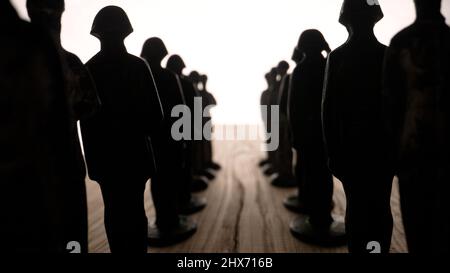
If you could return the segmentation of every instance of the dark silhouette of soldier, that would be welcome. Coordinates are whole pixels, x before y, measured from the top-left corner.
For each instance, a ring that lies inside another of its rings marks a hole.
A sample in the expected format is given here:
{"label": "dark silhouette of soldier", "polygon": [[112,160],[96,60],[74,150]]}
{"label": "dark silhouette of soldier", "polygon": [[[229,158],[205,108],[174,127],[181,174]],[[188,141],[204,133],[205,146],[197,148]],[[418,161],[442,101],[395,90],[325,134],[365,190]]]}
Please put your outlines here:
{"label": "dark silhouette of soldier", "polygon": [[[276,67],[276,76],[270,94],[268,111],[267,115],[270,122],[272,119],[271,112],[274,106],[279,107],[280,88],[282,83],[283,78],[286,76],[289,69],[289,64],[285,61],[280,61]],[[268,155],[270,163],[268,167],[264,172],[265,175],[270,176],[280,172],[280,164],[279,159],[280,147],[273,151],[268,151]],[[275,181],[276,184],[279,181]],[[279,122],[281,121],[276,121]]]}
{"label": "dark silhouette of soldier", "polygon": [[[201,86],[200,93],[203,99],[205,106],[209,107],[207,111],[207,117],[205,117],[205,122],[211,124],[212,120],[210,108],[217,106],[217,102],[213,94],[209,92],[207,87],[208,77],[207,75],[200,75],[200,82]],[[211,140],[205,139],[204,142],[204,153],[205,167],[215,171],[221,170],[221,166],[213,160],[213,149]],[[212,133],[214,128],[212,126],[211,133]]]}
{"label": "dark silhouette of soldier", "polygon": [[[180,213],[186,215],[192,214],[203,210],[206,206],[206,199],[191,194],[192,185],[194,177],[194,174],[198,173],[201,168],[201,162],[196,162],[194,152],[197,146],[201,144],[201,140],[195,140],[195,134],[201,133],[202,131],[194,121],[195,117],[195,98],[200,98],[193,84],[183,73],[183,71],[186,67],[184,62],[179,55],[171,55],[168,60],[166,68],[173,72],[179,77],[181,84],[184,97],[186,102],[186,106],[189,108],[191,115],[191,131],[189,132],[190,140],[186,141],[187,147],[187,154],[184,175],[185,181],[180,200]],[[198,122],[201,126],[202,122]],[[201,105],[199,110],[201,111]]]}
{"label": "dark silhouette of soldier", "polygon": [[[296,104],[294,91],[291,87],[292,79],[293,75],[300,76],[299,72],[300,68],[294,70],[293,74],[289,77],[289,83],[284,86],[283,89],[282,100],[285,100],[285,93],[287,93],[287,105],[280,107],[283,109],[287,107],[286,112],[287,115],[292,137],[291,144],[296,151],[295,178],[298,189],[297,193],[285,199],[283,203],[286,208],[297,213],[307,213],[304,202],[305,197],[301,195],[305,193],[301,190],[304,183],[304,178],[302,159],[300,155],[300,149],[299,140],[301,136],[300,132],[295,132],[291,130],[295,129],[299,131],[299,124],[296,120],[296,110],[298,110],[298,106]],[[298,43],[298,44],[294,50],[292,59],[296,64],[299,67],[304,57],[304,52],[300,50],[302,41],[301,36]],[[327,52],[331,51],[326,41],[321,41],[318,45],[322,44],[322,46]],[[287,85],[288,91],[285,90]],[[294,142],[296,138],[298,142]]]}
{"label": "dark silhouette of soldier", "polygon": [[381,107],[382,95],[381,84],[383,60],[386,47],[377,41],[373,31],[374,25],[384,17],[379,4],[371,4],[364,0],[346,0],[343,4],[340,21],[347,29],[349,33],[349,38],[346,43],[331,53],[328,60],[323,99],[323,125],[329,160],[329,166],[334,175],[342,181],[347,198],[346,227],[349,240],[349,248],[350,252],[363,253],[368,252],[368,244],[373,241],[380,244],[382,252],[389,252],[393,225],[390,204],[390,200],[393,176],[387,166],[386,147],[382,127]]}
{"label": "dark silhouette of soldier", "polygon": [[156,172],[151,182],[151,192],[156,213],[156,220],[155,225],[150,227],[149,232],[149,241],[150,245],[167,245],[179,242],[191,236],[196,230],[196,224],[179,215],[179,200],[180,190],[183,186],[183,170],[186,159],[185,141],[176,141],[171,134],[172,125],[176,122],[177,118],[171,116],[173,108],[185,104],[180,82],[176,75],[161,66],[161,62],[168,54],[166,47],[160,38],[153,37],[147,40],[144,44],[141,55],[149,64],[152,71],[164,111],[165,120],[152,139],[153,149],[156,161]]}
{"label": "dark silhouette of soldier", "polygon": [[[0,23],[3,27],[0,51],[0,176],[1,189],[0,204],[2,219],[0,223],[1,243],[1,252],[65,252],[69,242],[75,239],[86,240],[80,237],[74,238],[73,229],[68,229],[69,223],[81,227],[84,223],[84,219],[72,219],[86,208],[80,207],[75,212],[72,202],[77,196],[79,205],[83,198],[78,192],[71,193],[67,190],[81,186],[74,178],[78,176],[71,165],[76,157],[74,153],[69,110],[64,92],[65,84],[60,60],[57,49],[47,33],[21,20],[9,1],[0,1]],[[84,250],[87,246],[81,246]]]}
{"label": "dark silhouette of soldier", "polygon": [[87,211],[85,183],[86,169],[79,141],[77,122],[92,115],[99,107],[99,103],[96,91],[90,75],[79,58],[75,55],[63,49],[60,39],[61,31],[61,18],[65,8],[64,0],[27,0],[27,9],[32,23],[43,29],[47,30],[55,42],[61,54],[66,82],[66,97],[69,103],[69,111],[71,118],[71,130],[74,152],[76,156],[73,163],[74,171],[77,175],[72,177],[73,183],[69,184],[74,186],[68,189],[68,195],[73,197],[70,203],[74,206],[71,211],[73,223],[69,223],[67,228],[73,230],[72,240],[80,243],[84,252],[87,252]]}
{"label": "dark silhouette of soldier", "polygon": [[318,30],[307,30],[301,35],[294,58],[298,62],[301,57],[301,62],[297,65],[292,75],[291,80],[289,106],[289,115],[294,137],[294,146],[299,154],[302,171],[299,174],[304,176],[299,181],[304,183],[298,186],[301,193],[299,200],[303,201],[306,214],[300,216],[291,223],[291,232],[298,238],[307,242],[324,246],[346,244],[344,223],[333,219],[331,214],[333,190],[333,177],[326,164],[325,150],[323,141],[321,117],[321,107],[322,91],[326,61],[323,55],[323,51],[330,51],[328,45],[323,36]]}
{"label": "dark silhouette of soldier", "polygon": [[[279,105],[279,109],[280,111],[279,115],[280,141],[279,147],[277,153],[277,162],[278,176],[272,181],[272,185],[279,187],[296,187],[296,181],[293,172],[293,156],[291,138],[292,138],[291,133],[290,125],[288,122],[288,100],[289,88],[291,76],[290,74],[285,74],[282,78],[278,93],[277,105]],[[284,65],[284,62],[280,63]]]}
{"label": "dark silhouette of soldier", "polygon": [[91,178],[100,184],[105,206],[105,226],[110,246],[112,252],[147,252],[147,220],[144,207],[144,196],[145,184],[154,172],[154,162],[149,137],[155,135],[155,129],[159,128],[163,118],[163,114],[159,98],[150,69],[145,61],[128,53],[124,44],[124,40],[133,30],[130,22],[124,10],[115,6],[108,6],[99,11],[93,22],[91,34],[99,39],[101,43],[101,51],[88,62],[87,66],[96,84],[102,107],[96,115],[82,122],[82,132],[88,171]]}
{"label": "dark silhouette of soldier", "polygon": [[[202,142],[195,146],[194,155],[195,161],[199,163],[198,173],[194,173],[194,179],[192,185],[193,191],[199,191],[204,190],[208,187],[208,183],[203,179],[212,180],[215,178],[215,174],[210,171],[207,165],[206,160],[204,156],[205,148],[205,137],[202,137]],[[197,71],[193,71],[189,74],[188,78],[193,84],[199,98],[201,98],[202,107],[201,109],[203,115],[207,107],[206,103],[208,99],[206,95],[201,88],[200,75]],[[202,121],[202,128],[206,128],[205,127],[210,118],[203,116]]]}
{"label": "dark silhouette of soldier", "polygon": [[440,12],[441,0],[415,0],[417,15],[416,21],[393,38],[386,54],[384,77],[384,109],[390,146],[393,169],[399,178],[403,220],[410,253],[449,253],[450,238],[449,211],[449,184],[448,171],[450,167],[449,124],[450,84],[450,30]]}
{"label": "dark silhouette of soldier", "polygon": [[[267,89],[262,92],[260,100],[262,119],[263,119],[266,135],[271,129],[271,111],[270,113],[271,105],[271,98],[277,76],[277,72],[276,68],[272,68],[265,76],[267,83]],[[271,168],[271,162],[273,162],[273,155],[275,154],[268,151],[267,154],[267,158],[263,159],[258,163],[261,168]],[[266,141],[269,142],[269,140]]]}

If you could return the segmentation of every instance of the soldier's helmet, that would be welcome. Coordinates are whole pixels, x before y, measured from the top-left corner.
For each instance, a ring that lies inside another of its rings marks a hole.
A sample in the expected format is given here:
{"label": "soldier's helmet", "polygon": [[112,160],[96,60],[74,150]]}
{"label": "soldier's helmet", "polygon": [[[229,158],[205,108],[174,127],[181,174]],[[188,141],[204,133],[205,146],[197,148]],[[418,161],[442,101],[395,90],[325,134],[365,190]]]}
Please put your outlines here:
{"label": "soldier's helmet", "polygon": [[91,34],[101,40],[105,38],[112,37],[124,39],[133,32],[133,29],[129,19],[126,13],[122,8],[115,6],[107,6],[99,11],[94,20],[91,31]]}
{"label": "soldier's helmet", "polygon": [[168,51],[164,43],[160,38],[156,37],[152,37],[147,40],[146,41],[143,46],[142,52],[141,53],[141,57],[145,59],[150,62],[159,62],[159,63],[168,55]]}
{"label": "soldier's helmet", "polygon": [[65,1],[63,0],[27,0],[26,3],[27,10],[30,12],[35,11],[44,11],[48,13],[58,13],[62,14],[64,12],[65,8]]}
{"label": "soldier's helmet", "polygon": [[288,71],[290,67],[289,63],[283,60],[284,61],[280,61],[277,66],[277,71],[279,74],[283,74],[287,72]]}
{"label": "soldier's helmet", "polygon": [[331,51],[329,45],[321,32],[315,29],[310,29],[303,32],[300,37],[292,59],[297,62],[301,61],[304,55],[310,53],[320,53],[324,51],[328,53]]}
{"label": "soldier's helmet", "polygon": [[200,75],[200,73],[196,71],[192,71],[189,75],[189,79],[193,82],[195,83],[199,83],[201,78]]}
{"label": "soldier's helmet", "polygon": [[169,57],[166,67],[173,72],[177,73],[177,74],[181,73],[186,66],[182,58],[178,55],[173,55]]}
{"label": "soldier's helmet", "polygon": [[368,22],[374,25],[382,19],[384,15],[380,6],[378,0],[344,0],[342,7],[340,16],[339,21],[343,26],[349,27],[354,26],[361,23]]}

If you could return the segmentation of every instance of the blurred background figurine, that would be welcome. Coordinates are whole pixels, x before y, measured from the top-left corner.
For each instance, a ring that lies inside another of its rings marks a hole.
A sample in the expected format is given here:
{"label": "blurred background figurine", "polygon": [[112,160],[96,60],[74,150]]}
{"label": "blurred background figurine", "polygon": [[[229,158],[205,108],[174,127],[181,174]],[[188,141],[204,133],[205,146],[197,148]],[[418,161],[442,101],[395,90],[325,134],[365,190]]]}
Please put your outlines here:
{"label": "blurred background figurine", "polygon": [[65,9],[65,4],[64,0],[27,0],[27,10],[32,23],[48,32],[57,46],[61,55],[63,70],[66,82],[66,98],[69,104],[69,111],[71,118],[71,131],[73,144],[72,147],[76,156],[72,165],[77,175],[72,177],[73,182],[67,185],[73,185],[67,191],[67,195],[72,197],[70,203],[73,207],[70,211],[73,221],[72,223],[68,223],[68,228],[73,230],[72,241],[80,242],[82,248],[82,252],[87,252],[87,207],[85,183],[86,173],[86,169],[78,135],[78,121],[89,117],[97,111],[100,105],[94,84],[88,71],[77,56],[65,50],[61,44],[61,21],[62,15]]}
{"label": "blurred background figurine", "polygon": [[297,186],[293,171],[293,160],[292,141],[291,143],[292,136],[291,127],[288,121],[288,108],[289,88],[291,79],[291,75],[287,73],[286,68],[290,69],[286,62],[282,61],[279,65],[280,73],[280,81],[279,90],[277,90],[277,94],[278,98],[276,103],[279,107],[279,123],[280,143],[276,154],[276,158],[278,175],[272,182],[272,185],[283,188],[288,188]]}
{"label": "blurred background figurine", "polygon": [[[267,83],[267,89],[262,92],[260,101],[262,118],[263,120],[266,137],[271,130],[271,100],[272,92],[274,92],[275,85],[277,74],[276,68],[272,68],[265,76]],[[271,163],[275,161],[274,157],[275,153],[274,151],[267,151],[267,157],[259,162],[259,166],[262,168],[272,168]],[[271,171],[267,173],[273,173]],[[269,140],[266,141],[269,142]]]}
{"label": "blurred background figurine", "polygon": [[193,187],[194,179],[195,174],[199,173],[201,169],[201,161],[196,160],[196,155],[195,151],[201,150],[201,140],[195,140],[195,135],[203,132],[201,127],[202,123],[196,124],[195,119],[195,114],[196,98],[199,98],[199,95],[191,80],[182,73],[186,66],[182,58],[178,55],[171,55],[167,62],[166,68],[176,74],[180,80],[184,97],[185,99],[186,105],[189,109],[191,114],[191,126],[189,134],[190,140],[186,141],[187,149],[187,153],[184,174],[184,180],[183,187],[180,199],[180,213],[184,215],[188,215],[196,213],[202,210],[206,207],[207,203],[206,199],[198,196],[192,195],[191,191]]}
{"label": "blurred background figurine", "polygon": [[289,115],[294,137],[294,145],[299,155],[300,173],[303,177],[299,179],[299,204],[304,203],[304,213],[299,216],[292,222],[290,227],[293,234],[303,241],[319,245],[330,246],[346,244],[344,223],[332,217],[333,177],[327,166],[323,139],[321,117],[321,109],[322,91],[326,61],[323,55],[324,51],[328,53],[330,49],[322,34],[317,30],[305,30],[301,35],[293,58],[301,61],[294,70],[291,80],[289,106]]}
{"label": "blurred background figurine", "polygon": [[180,81],[175,74],[162,67],[161,61],[169,54],[161,38],[154,37],[147,40],[143,47],[141,55],[149,64],[153,74],[155,82],[157,86],[164,112],[165,119],[161,126],[155,133],[152,139],[153,147],[156,163],[156,172],[151,182],[151,193],[156,213],[156,221],[154,225],[150,226],[148,238],[150,245],[163,246],[174,244],[184,240],[188,238],[194,234],[197,228],[196,224],[186,217],[179,215],[179,201],[181,192],[183,188],[183,169],[186,162],[186,146],[185,141],[175,141],[171,134],[172,125],[176,122],[177,118],[171,116],[172,109],[176,106],[185,104]]}
{"label": "blurred background figurine", "polygon": [[390,146],[394,171],[399,177],[401,200],[401,206],[408,246],[410,253],[433,253],[448,254],[450,242],[449,192],[450,147],[449,143],[450,133],[449,115],[450,95],[450,31],[441,12],[441,0],[415,0],[417,17],[415,22],[394,37],[386,55],[384,78],[384,110],[387,127],[386,133],[390,138]]}
{"label": "blurred background figurine", "polygon": [[383,18],[382,10],[378,4],[370,5],[365,0],[345,0],[343,4],[339,22],[346,27],[349,33],[349,38],[346,43],[331,53],[328,60],[323,99],[323,126],[329,160],[329,166],[334,175],[342,181],[347,199],[346,222],[346,229],[349,240],[349,252],[368,253],[367,247],[370,242],[375,241],[379,243],[383,253],[389,252],[390,248],[393,225],[390,203],[393,175],[387,163],[387,150],[385,138],[383,132],[383,124],[381,112],[382,90],[381,86],[383,63],[386,47],[377,41],[373,29],[375,24]]}
{"label": "blurred background figurine", "polygon": [[[67,252],[66,248],[69,242],[80,239],[80,250],[86,250],[86,221],[84,182],[79,180],[80,174],[72,167],[77,158],[73,139],[71,117],[64,90],[66,85],[57,48],[46,32],[21,20],[9,1],[0,1],[0,23],[4,26],[0,46],[0,137],[0,173],[1,193],[0,204],[2,219],[0,226],[2,252],[29,253]],[[73,202],[81,206],[75,209]],[[71,192],[72,188],[80,191]],[[72,223],[76,229],[70,227]]]}
{"label": "blurred background figurine", "polygon": [[127,15],[123,9],[115,6],[108,6],[99,11],[94,20],[91,33],[101,41],[101,50],[87,64],[97,87],[102,106],[99,112],[92,117],[82,122],[82,132],[88,171],[91,179],[97,181],[100,185],[105,206],[105,226],[110,247],[112,252],[136,252],[143,253],[147,251],[147,232],[148,226],[144,205],[144,193],[146,181],[154,174],[154,161],[149,138],[154,136],[163,119],[163,113],[158,95],[151,72],[146,62],[135,56],[128,54],[123,40],[134,31]]}

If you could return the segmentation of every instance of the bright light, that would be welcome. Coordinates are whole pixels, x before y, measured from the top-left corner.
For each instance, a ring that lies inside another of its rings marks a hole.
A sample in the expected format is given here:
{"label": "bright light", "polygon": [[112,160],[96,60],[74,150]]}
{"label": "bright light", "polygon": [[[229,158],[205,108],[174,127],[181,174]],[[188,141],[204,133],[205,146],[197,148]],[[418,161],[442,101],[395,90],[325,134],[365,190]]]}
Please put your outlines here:
{"label": "bright light", "polygon": [[[62,41],[65,48],[76,54],[84,61],[89,60],[99,49],[98,41],[89,34],[93,18],[100,9],[107,5],[118,5],[125,9],[131,19],[135,32],[125,41],[130,53],[139,55],[144,41],[149,37],[158,36],[163,38],[171,54],[179,54],[184,58],[189,70],[197,70],[208,75],[210,79],[209,88],[217,98],[220,106],[215,110],[214,117],[218,123],[254,123],[260,120],[259,100],[261,92],[267,87],[263,75],[282,59],[289,60],[300,33],[305,29],[314,28],[321,30],[333,49],[343,43],[347,36],[346,30],[337,22],[342,1],[330,0],[154,0],[149,1],[137,0],[66,0],[66,10],[63,21]],[[379,0],[386,17],[377,25],[376,33],[381,42],[388,44],[392,36],[414,20],[414,11],[413,0]],[[22,17],[26,17],[25,0],[13,0]],[[444,0],[443,5],[444,14],[450,19],[450,1]]]}

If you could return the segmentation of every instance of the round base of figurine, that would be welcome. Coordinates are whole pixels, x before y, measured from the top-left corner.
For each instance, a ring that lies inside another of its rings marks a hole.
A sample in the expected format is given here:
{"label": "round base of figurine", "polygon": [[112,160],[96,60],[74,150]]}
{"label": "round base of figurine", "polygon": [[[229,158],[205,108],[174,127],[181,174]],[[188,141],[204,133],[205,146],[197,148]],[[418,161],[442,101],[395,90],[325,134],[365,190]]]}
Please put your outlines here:
{"label": "round base of figurine", "polygon": [[290,230],[293,235],[298,239],[306,243],[315,245],[323,247],[334,247],[343,246],[347,244],[347,239],[345,231],[345,225],[343,221],[335,221],[328,227],[316,227],[310,223],[310,218],[306,215],[302,215],[294,219],[290,224]]}
{"label": "round base of figurine", "polygon": [[214,174],[208,170],[203,170],[200,174],[200,175],[205,177],[209,180],[211,180],[215,179],[215,174]]}
{"label": "round base of figurine", "polygon": [[173,228],[166,230],[162,230],[158,228],[155,224],[151,225],[148,230],[148,242],[149,246],[154,247],[163,247],[175,245],[184,241],[190,238],[196,233],[197,229],[197,224],[191,220],[184,216],[180,216],[179,225]]}
{"label": "round base of figurine", "polygon": [[284,206],[290,211],[296,213],[303,214],[307,214],[307,209],[306,209],[304,204],[299,198],[298,194],[296,194],[286,198],[283,202]]}
{"label": "round base of figurine", "polygon": [[205,208],[207,204],[207,202],[206,198],[197,196],[192,196],[190,202],[187,204],[188,205],[180,210],[180,214],[185,215],[190,215],[199,212]]}
{"label": "round base of figurine", "polygon": [[278,172],[271,166],[270,166],[265,170],[264,171],[264,175],[269,176],[271,176],[275,174],[276,173]]}
{"label": "round base of figurine", "polygon": [[258,165],[258,166],[262,168],[263,167],[269,164],[269,162],[270,164],[269,159],[264,159],[260,161]]}
{"label": "round base of figurine", "polygon": [[297,182],[295,178],[293,177],[282,177],[278,176],[278,177],[272,180],[271,184],[276,187],[283,188],[290,188],[297,187]]}
{"label": "round base of figurine", "polygon": [[195,178],[197,179],[192,180],[191,187],[191,192],[195,192],[193,193],[205,191],[208,187],[209,186],[207,182],[200,178]]}
{"label": "round base of figurine", "polygon": [[214,171],[218,171],[221,170],[222,167],[217,163],[216,162],[212,162],[207,166],[210,168],[214,170]]}

